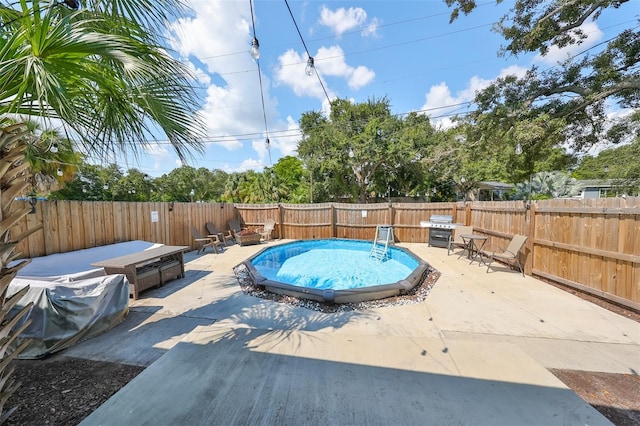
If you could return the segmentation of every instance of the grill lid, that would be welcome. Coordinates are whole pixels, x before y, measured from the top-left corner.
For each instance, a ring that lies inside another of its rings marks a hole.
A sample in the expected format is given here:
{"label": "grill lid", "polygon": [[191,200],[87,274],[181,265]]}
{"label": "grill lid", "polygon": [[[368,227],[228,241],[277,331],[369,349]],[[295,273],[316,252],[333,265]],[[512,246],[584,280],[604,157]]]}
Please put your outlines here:
{"label": "grill lid", "polygon": [[430,220],[430,222],[437,223],[452,223],[453,218],[452,215],[431,215]]}

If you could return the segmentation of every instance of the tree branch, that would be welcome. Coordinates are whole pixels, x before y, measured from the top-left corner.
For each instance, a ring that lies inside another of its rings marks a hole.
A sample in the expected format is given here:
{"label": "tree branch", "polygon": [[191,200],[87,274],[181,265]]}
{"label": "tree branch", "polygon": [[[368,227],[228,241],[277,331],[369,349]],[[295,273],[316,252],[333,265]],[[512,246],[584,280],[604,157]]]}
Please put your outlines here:
{"label": "tree branch", "polygon": [[[575,107],[566,113],[561,115],[561,117],[566,117],[574,113],[579,110],[586,108],[586,107],[606,98],[622,91],[631,89],[640,90],[640,79],[635,79],[633,80],[620,82],[606,90],[595,93],[592,97],[587,94],[583,95],[584,100]],[[562,92],[554,91],[554,93],[560,93]],[[564,91],[570,91],[569,89]]]}
{"label": "tree branch", "polygon": [[[595,3],[586,11],[573,23],[563,27],[559,27],[558,33],[563,33],[575,28],[577,28],[583,24],[589,16],[591,16],[598,8],[602,7],[602,2],[598,3]],[[552,17],[564,9],[579,2],[575,0],[574,1],[566,3],[544,16],[538,20],[538,24],[543,23],[545,20],[552,19]]]}

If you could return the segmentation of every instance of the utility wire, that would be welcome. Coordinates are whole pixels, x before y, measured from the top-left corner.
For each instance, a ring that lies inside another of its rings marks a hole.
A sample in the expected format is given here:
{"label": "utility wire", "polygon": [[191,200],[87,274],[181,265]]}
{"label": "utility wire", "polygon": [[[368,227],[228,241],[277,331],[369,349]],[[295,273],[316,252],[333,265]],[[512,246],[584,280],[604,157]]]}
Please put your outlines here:
{"label": "utility wire", "polygon": [[331,101],[324,85],[320,76],[315,67],[314,62],[314,58],[310,54],[305,42],[299,29],[298,25],[296,21],[289,5],[288,0],[284,0],[293,22],[296,29],[300,38],[304,48],[308,56],[308,60],[312,62],[311,63],[315,71],[316,76],[322,88],[327,100],[330,105]]}
{"label": "utility wire", "polygon": [[[223,143],[238,140],[253,140],[261,133],[243,133],[245,134],[224,135],[204,137],[198,140],[205,143]],[[391,115],[399,117],[405,116],[411,113],[423,113],[456,107],[471,106],[474,102],[468,101],[449,105],[433,107],[409,112],[393,114]],[[279,134],[278,139],[293,138],[298,138],[302,136],[302,131],[299,129],[272,130],[271,134]],[[447,112],[437,115],[430,115],[429,118],[433,119],[456,116],[469,114],[475,112],[475,110],[464,113],[459,113],[460,107],[455,111]],[[144,143],[162,145],[170,145],[172,141],[165,139],[147,139]],[[124,142],[123,145],[137,145],[137,142]],[[363,123],[369,120],[362,119],[354,124]],[[316,127],[324,127],[331,124],[320,124]]]}

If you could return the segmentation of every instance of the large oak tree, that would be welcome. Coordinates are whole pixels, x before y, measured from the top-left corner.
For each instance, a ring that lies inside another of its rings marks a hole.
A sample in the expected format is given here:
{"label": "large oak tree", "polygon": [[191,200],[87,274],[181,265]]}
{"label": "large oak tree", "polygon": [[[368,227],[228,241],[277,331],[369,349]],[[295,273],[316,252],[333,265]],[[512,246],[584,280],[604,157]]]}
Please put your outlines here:
{"label": "large oak tree", "polygon": [[[471,116],[472,120],[485,119],[488,114],[492,125],[506,131],[520,120],[535,121],[544,116],[546,125],[540,125],[538,130],[553,133],[562,126],[565,140],[579,151],[599,142],[617,143],[631,140],[639,131],[640,113],[638,109],[640,97],[640,36],[637,17],[626,28],[594,48],[575,55],[556,67],[544,69],[533,66],[522,79],[512,76],[501,78],[477,95],[478,111]],[[515,55],[533,52],[546,55],[552,47],[561,48],[582,43],[587,36],[582,25],[590,20],[595,21],[614,9],[626,7],[632,17],[638,11],[632,7],[635,2],[627,0],[515,0],[509,12],[500,19],[493,29],[504,36],[506,43],[499,53]],[[451,21],[471,12],[477,7],[476,0],[444,0],[452,8]],[[608,117],[607,104],[626,112],[616,119]]]}

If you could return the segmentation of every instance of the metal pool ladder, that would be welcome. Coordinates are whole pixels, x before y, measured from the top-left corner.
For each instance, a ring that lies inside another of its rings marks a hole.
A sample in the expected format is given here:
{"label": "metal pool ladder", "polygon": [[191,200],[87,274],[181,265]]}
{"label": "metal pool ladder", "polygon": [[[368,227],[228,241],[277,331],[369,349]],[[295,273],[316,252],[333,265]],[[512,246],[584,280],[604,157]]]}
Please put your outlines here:
{"label": "metal pool ladder", "polygon": [[388,225],[377,225],[376,228],[375,236],[373,241],[373,245],[369,256],[381,261],[388,260],[388,246],[394,242],[393,228]]}

